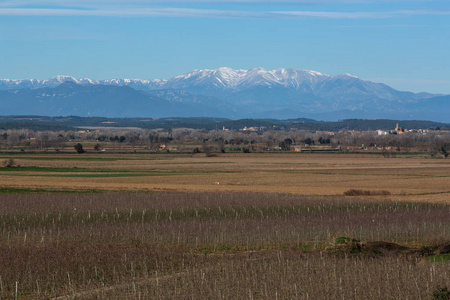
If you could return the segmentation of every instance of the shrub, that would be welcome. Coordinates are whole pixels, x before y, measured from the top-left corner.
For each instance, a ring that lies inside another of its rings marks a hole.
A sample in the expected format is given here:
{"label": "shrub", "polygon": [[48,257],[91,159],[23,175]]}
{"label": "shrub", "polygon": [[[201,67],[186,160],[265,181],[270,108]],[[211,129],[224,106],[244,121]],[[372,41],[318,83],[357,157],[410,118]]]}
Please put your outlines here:
{"label": "shrub", "polygon": [[450,290],[446,287],[440,287],[442,288],[437,288],[433,293],[433,300],[450,300]]}
{"label": "shrub", "polygon": [[202,148],[203,152],[205,153],[206,157],[210,157],[215,155],[213,154],[215,150],[214,146],[212,145],[208,145],[210,144],[203,143]]}
{"label": "shrub", "polygon": [[345,197],[346,196],[365,196],[382,195],[391,195],[391,192],[390,192],[386,190],[377,191],[363,190],[351,189],[344,192]]}
{"label": "shrub", "polygon": [[429,256],[434,254],[434,252],[432,248],[428,246],[423,246],[419,248],[418,253],[422,256]]}
{"label": "shrub", "polygon": [[436,254],[449,254],[450,252],[450,241],[448,238],[444,237],[437,237],[439,238],[432,239],[430,242],[430,246]]}
{"label": "shrub", "polygon": [[4,160],[2,164],[4,168],[5,167],[7,168],[14,167],[20,167],[20,165],[18,165],[14,159],[10,158],[5,160]]}
{"label": "shrub", "polygon": [[362,244],[359,240],[350,238],[351,237],[339,237],[335,239],[335,243],[334,245],[336,250],[340,252],[349,253],[360,253],[362,250]]}
{"label": "shrub", "polygon": [[100,143],[96,143],[93,148],[93,150],[98,151],[102,150],[100,149],[102,148]]}
{"label": "shrub", "polygon": [[396,157],[396,152],[394,152],[385,150],[381,153],[383,153],[384,158]]}
{"label": "shrub", "polygon": [[77,152],[78,153],[80,154],[85,152],[81,143],[78,143],[74,145],[74,147]]}
{"label": "shrub", "polygon": [[443,145],[441,148],[441,151],[445,158],[448,158],[449,154],[449,153],[445,147]]}
{"label": "shrub", "polygon": [[351,238],[347,237],[339,237],[335,239],[335,244],[339,245],[340,244],[345,244],[351,241]]}

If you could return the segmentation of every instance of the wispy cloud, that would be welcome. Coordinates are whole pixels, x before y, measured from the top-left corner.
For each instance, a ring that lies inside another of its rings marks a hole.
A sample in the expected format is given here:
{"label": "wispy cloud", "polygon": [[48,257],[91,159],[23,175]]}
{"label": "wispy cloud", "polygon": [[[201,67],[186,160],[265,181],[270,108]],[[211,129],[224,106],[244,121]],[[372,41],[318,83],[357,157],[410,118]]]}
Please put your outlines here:
{"label": "wispy cloud", "polygon": [[241,4],[251,3],[256,4],[260,3],[267,4],[327,4],[336,4],[343,3],[358,4],[386,2],[394,3],[395,2],[400,3],[405,2],[426,3],[443,1],[441,0],[1,0],[0,6],[6,6],[15,7],[25,5],[32,5],[37,6],[41,5],[72,6],[77,6],[112,5],[144,5],[165,4],[163,5],[172,4],[197,4],[201,3],[224,4]]}
{"label": "wispy cloud", "polygon": [[279,14],[280,16],[303,17],[330,18],[337,19],[366,19],[387,18],[391,18],[404,16],[427,15],[449,15],[450,11],[432,10],[401,10],[399,11],[386,11],[364,12],[331,12],[309,11],[286,11],[272,12],[272,14]]}
{"label": "wispy cloud", "polygon": [[380,24],[376,24],[378,25],[343,25],[335,26],[335,28],[351,28],[349,29],[356,28],[409,28],[413,27],[418,28],[423,28],[428,26],[428,25],[408,24],[390,24],[386,25]]}
{"label": "wispy cloud", "polygon": [[151,8],[129,9],[59,9],[37,8],[0,8],[0,15],[19,16],[99,16],[122,17],[231,17],[238,18],[243,17],[247,18],[252,17],[269,17],[269,13],[246,11],[213,10],[182,8]]}
{"label": "wispy cloud", "polygon": [[189,8],[163,8],[159,7],[149,8],[137,8],[124,7],[111,9],[89,8],[78,9],[70,8],[0,8],[0,15],[7,16],[98,16],[121,17],[181,17],[204,18],[215,18],[219,17],[226,18],[316,18],[339,19],[365,19],[390,18],[406,16],[429,15],[450,15],[450,10],[409,10],[370,12],[343,12],[321,11],[264,11],[230,10],[199,9]]}

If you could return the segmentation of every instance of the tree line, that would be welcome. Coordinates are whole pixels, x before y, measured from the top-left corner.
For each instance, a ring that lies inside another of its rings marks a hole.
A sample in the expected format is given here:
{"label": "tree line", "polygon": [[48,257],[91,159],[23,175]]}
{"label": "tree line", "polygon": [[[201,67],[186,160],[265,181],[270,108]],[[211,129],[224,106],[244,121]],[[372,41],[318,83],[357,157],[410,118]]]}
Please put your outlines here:
{"label": "tree line", "polygon": [[109,128],[104,128],[95,130],[69,131],[36,131],[28,129],[16,129],[0,130],[0,150],[17,150],[21,149],[45,151],[62,149],[68,146],[73,147],[76,143],[94,142],[96,149],[83,149],[99,151],[104,147],[127,147],[143,149],[150,151],[159,151],[169,145],[177,145],[189,149],[188,145],[194,145],[200,151],[216,152],[233,151],[291,151],[294,146],[301,147],[326,147],[343,151],[366,150],[393,152],[421,151],[434,155],[442,154],[447,157],[450,150],[450,131],[438,130],[430,130],[422,133],[414,132],[408,132],[398,135],[391,134],[380,135],[375,131],[341,131],[337,133],[322,131],[299,130],[294,128],[286,130],[268,130],[263,132],[235,130],[211,130],[182,128],[170,129]]}

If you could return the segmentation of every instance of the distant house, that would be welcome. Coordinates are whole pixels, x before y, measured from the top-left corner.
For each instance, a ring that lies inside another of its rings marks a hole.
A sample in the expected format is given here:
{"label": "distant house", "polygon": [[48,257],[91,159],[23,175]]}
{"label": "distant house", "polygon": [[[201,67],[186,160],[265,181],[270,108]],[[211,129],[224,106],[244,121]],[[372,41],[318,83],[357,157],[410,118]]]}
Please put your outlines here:
{"label": "distant house", "polygon": [[291,149],[294,149],[295,152],[301,152],[307,150],[309,151],[310,149],[310,145],[308,144],[304,144],[306,145],[291,145]]}
{"label": "distant house", "polygon": [[397,122],[396,127],[394,130],[391,130],[391,134],[402,134],[408,131],[404,128],[399,126],[399,125]]}
{"label": "distant house", "polygon": [[249,127],[245,126],[242,130],[242,131],[249,132],[256,132],[260,130],[260,127]]}
{"label": "distant house", "polygon": [[315,146],[311,147],[311,145],[307,144],[303,145],[293,145],[292,144],[291,149],[294,149],[295,152],[336,152],[340,151],[340,148],[332,148],[328,146]]}

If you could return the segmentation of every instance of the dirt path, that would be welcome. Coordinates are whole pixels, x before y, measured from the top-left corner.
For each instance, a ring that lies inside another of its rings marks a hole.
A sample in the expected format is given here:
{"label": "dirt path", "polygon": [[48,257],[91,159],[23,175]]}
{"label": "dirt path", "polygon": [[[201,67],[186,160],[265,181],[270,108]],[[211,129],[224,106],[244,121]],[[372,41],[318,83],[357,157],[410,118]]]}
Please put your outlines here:
{"label": "dirt path", "polygon": [[107,286],[100,288],[83,291],[78,292],[74,291],[72,293],[62,296],[58,296],[50,299],[59,300],[64,300],[71,299],[69,300],[81,299],[85,297],[94,296],[99,294],[103,294],[109,292],[119,289],[128,287],[129,286],[134,285],[138,286],[146,284],[154,284],[158,285],[160,281],[162,281],[181,276],[185,275],[189,272],[178,272],[178,273],[161,276],[155,275],[155,276],[136,281],[111,286]]}

